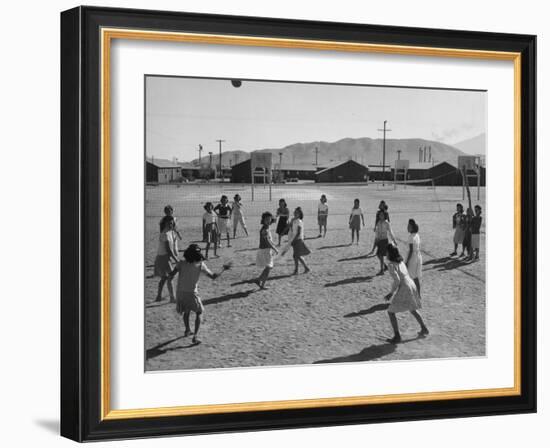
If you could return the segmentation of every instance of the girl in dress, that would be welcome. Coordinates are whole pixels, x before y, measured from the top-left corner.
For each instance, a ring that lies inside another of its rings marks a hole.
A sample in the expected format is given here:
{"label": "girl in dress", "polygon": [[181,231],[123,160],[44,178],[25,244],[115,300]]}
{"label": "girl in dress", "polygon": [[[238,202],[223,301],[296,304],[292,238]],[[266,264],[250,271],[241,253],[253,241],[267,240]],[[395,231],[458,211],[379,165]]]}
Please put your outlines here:
{"label": "girl in dress", "polygon": [[[301,207],[297,207],[294,212],[294,217],[290,223],[291,231],[289,239],[289,247],[292,246],[293,250],[293,257],[295,266],[294,275],[298,275],[299,263],[303,265],[304,269],[304,273],[310,272],[310,268],[307,265],[303,257],[308,255],[311,253],[304,242],[304,235],[303,214]],[[284,254],[288,248],[283,251]]]}
{"label": "girl in dress", "polygon": [[[326,195],[322,194],[320,198],[320,201],[318,205],[318,219],[319,233],[318,237],[320,238],[321,236],[325,237],[327,230],[328,208]],[[322,232],[324,228],[324,233]]]}
{"label": "girl in dress", "polygon": [[408,243],[409,245],[409,250],[406,261],[405,263],[410,276],[416,285],[419,296],[421,295],[420,283],[422,266],[422,256],[420,246],[421,241],[419,235],[418,236],[419,227],[414,219],[409,219],[407,228],[409,233]]}
{"label": "girl in dress", "polygon": [[350,245],[354,243],[354,239],[355,233],[357,236],[357,246],[359,243],[359,236],[361,225],[365,226],[364,217],[362,210],[360,207],[360,203],[359,199],[355,199],[353,209],[352,207],[351,213],[349,219],[349,226],[351,230],[351,241]]}
{"label": "girl in dress", "polygon": [[244,217],[244,213],[243,206],[241,202],[241,197],[239,194],[235,194],[232,206],[233,224],[233,237],[235,240],[237,228],[240,223],[247,237],[248,233]]}
{"label": "girl in dress", "polygon": [[205,237],[206,245],[206,254],[205,258],[208,259],[208,254],[211,244],[213,244],[214,255],[217,256],[218,238],[219,232],[217,222],[217,216],[213,209],[213,205],[211,202],[207,202],[204,206],[205,212],[202,217],[204,233]]}
{"label": "girl in dress", "polygon": [[383,211],[386,212],[387,216],[387,220],[390,221],[389,214],[388,210],[389,208],[385,201],[383,200],[382,199],[379,203],[378,209],[375,215],[375,227],[378,222],[379,218],[379,211]]}
{"label": "girl in dress", "polygon": [[384,258],[386,255],[390,236],[392,242],[396,245],[396,240],[387,217],[387,212],[380,210],[378,212],[378,221],[375,227],[375,240],[376,254],[380,262],[380,270],[376,275],[383,275],[387,267],[384,262]]}
{"label": "girl in dress", "polygon": [[175,301],[170,274],[173,268],[173,262],[178,262],[178,254],[176,248],[177,235],[174,230],[175,226],[175,222],[172,216],[167,215],[160,221],[160,228],[161,232],[159,236],[159,243],[154,265],[154,274],[160,278],[156,300],[158,302],[162,300],[162,291],[165,283],[169,292],[171,304]]}
{"label": "girl in dress", "polygon": [[222,195],[220,199],[220,203],[214,207],[214,212],[216,212],[218,216],[218,228],[220,234],[219,245],[221,248],[221,239],[225,233],[227,237],[227,247],[231,247],[230,241],[231,219],[232,209],[228,202],[228,199],[226,195]]}
{"label": "girl in dress", "polygon": [[[192,341],[195,345],[202,343],[197,338],[201,322],[201,317],[204,311],[204,307],[198,293],[198,281],[202,272],[214,281],[220,274],[213,273],[206,265],[199,246],[195,244],[191,244],[184,252],[184,260],[179,261],[171,274],[170,278],[174,277],[176,273],[179,273],[177,287],[177,302],[176,309],[179,314],[183,314],[183,320],[185,328],[184,337],[194,334]],[[191,312],[195,313],[194,333],[191,332],[189,321]]]}
{"label": "girl in dress", "polygon": [[178,229],[176,216],[175,218],[174,215],[174,210],[172,206],[167,204],[164,208],[165,217],[166,216],[172,216],[174,220],[174,230],[179,240],[182,240],[182,236]]}
{"label": "girl in dress", "polygon": [[464,231],[463,250],[465,250],[467,256],[466,259],[471,259],[473,254],[472,249],[472,230],[471,225],[474,214],[472,208],[468,207],[466,213],[464,220]]}
{"label": "girl in dress", "polygon": [[414,281],[410,278],[407,268],[397,247],[393,245],[388,245],[387,250],[387,255],[390,275],[392,276],[393,283],[391,292],[386,295],[384,299],[390,301],[388,312],[389,318],[394,334],[393,338],[387,341],[394,344],[402,341],[401,336],[399,331],[397,319],[395,314],[401,312],[410,312],[420,325],[420,329],[419,336],[427,336],[429,332],[421,316],[417,310],[421,308],[420,297]]}
{"label": "girl in dress", "polygon": [[475,212],[475,216],[471,220],[471,239],[472,253],[470,257],[475,260],[479,260],[480,236],[480,230],[482,222],[482,209],[480,205],[476,205],[474,208]]}
{"label": "girl in dress", "polygon": [[256,264],[259,268],[263,268],[263,272],[255,282],[262,290],[268,289],[265,285],[271,269],[273,268],[273,253],[277,254],[278,252],[277,248],[273,244],[269,227],[275,220],[270,212],[264,212],[261,217],[261,224],[259,244],[259,249],[256,258]]}
{"label": "girl in dress", "polygon": [[[375,233],[376,231],[376,224],[377,226],[379,220],[382,215],[378,212],[382,211],[386,213],[388,222],[390,221],[388,210],[388,206],[384,200],[381,200],[379,203],[378,210],[376,211],[375,218],[375,225],[373,229]],[[373,246],[371,250],[367,256],[373,255],[376,249],[377,245],[376,236],[373,242]]]}
{"label": "girl in dress", "polygon": [[278,217],[278,221],[276,231],[278,235],[278,246],[282,245],[281,244],[281,240],[282,236],[288,234],[288,226],[289,210],[287,205],[285,199],[279,199],[279,206],[276,212],[276,216]]}
{"label": "girl in dress", "polygon": [[454,231],[453,237],[454,249],[450,256],[457,256],[458,244],[462,245],[462,252],[460,256],[464,256],[464,248],[463,241],[464,243],[465,222],[465,218],[463,206],[460,202],[456,206],[456,213],[453,214],[452,219],[452,227]]}

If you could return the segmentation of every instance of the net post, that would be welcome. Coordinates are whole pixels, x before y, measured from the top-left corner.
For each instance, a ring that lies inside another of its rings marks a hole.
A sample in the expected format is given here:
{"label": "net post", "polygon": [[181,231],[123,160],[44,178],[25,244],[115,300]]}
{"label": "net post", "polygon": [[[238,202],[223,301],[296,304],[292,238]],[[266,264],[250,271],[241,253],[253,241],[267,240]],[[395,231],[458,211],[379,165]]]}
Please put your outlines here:
{"label": "net post", "polygon": [[477,171],[477,199],[479,202],[480,198],[481,174],[481,160],[482,159],[478,158]]}
{"label": "net post", "polygon": [[254,202],[254,171],[252,167],[252,162],[251,164],[251,202]]}
{"label": "net post", "polygon": [[272,202],[272,188],[273,180],[272,169],[270,169],[269,172],[269,202]]}

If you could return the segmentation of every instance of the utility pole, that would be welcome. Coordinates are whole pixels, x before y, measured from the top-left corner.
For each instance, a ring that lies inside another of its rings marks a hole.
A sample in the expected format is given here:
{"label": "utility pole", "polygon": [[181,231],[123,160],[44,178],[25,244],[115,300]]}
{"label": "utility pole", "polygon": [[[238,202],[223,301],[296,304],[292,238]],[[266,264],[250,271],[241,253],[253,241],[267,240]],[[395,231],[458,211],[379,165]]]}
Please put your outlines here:
{"label": "utility pole", "polygon": [[219,144],[219,168],[221,180],[223,182],[222,160],[222,143],[226,141],[225,140],[219,139],[217,140],[216,140]]}
{"label": "utility pole", "polygon": [[208,152],[209,156],[209,167],[211,171],[212,168],[212,158],[213,152]]}
{"label": "utility pole", "polygon": [[429,146],[429,161],[433,160],[432,159],[432,153],[431,146]]}
{"label": "utility pole", "polygon": [[378,131],[383,132],[383,150],[382,171],[382,178],[383,186],[385,186],[385,168],[386,138],[386,133],[391,131],[391,129],[387,129],[387,120],[384,120],[383,127],[383,129],[378,129]]}
{"label": "utility pole", "polygon": [[318,146],[315,146],[315,166],[318,166],[318,153],[319,151]]}
{"label": "utility pole", "polygon": [[419,150],[419,160],[417,161],[422,162],[422,147],[420,147]]}
{"label": "utility pole", "polygon": [[400,160],[400,155],[402,151],[403,150],[397,150],[398,158],[397,160]]}
{"label": "utility pole", "polygon": [[198,145],[199,159],[199,166],[201,166],[201,157],[203,149],[202,145],[200,144]]}

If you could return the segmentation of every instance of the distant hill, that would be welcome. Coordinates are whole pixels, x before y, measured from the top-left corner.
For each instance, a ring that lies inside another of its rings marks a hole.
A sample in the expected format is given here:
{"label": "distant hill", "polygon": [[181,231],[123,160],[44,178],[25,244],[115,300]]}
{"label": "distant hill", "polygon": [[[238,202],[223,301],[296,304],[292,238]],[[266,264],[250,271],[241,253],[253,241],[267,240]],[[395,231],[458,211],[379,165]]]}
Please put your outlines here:
{"label": "distant hill", "polygon": [[[250,153],[243,151],[237,150],[232,151],[223,151],[222,156],[222,162],[224,167],[230,165],[230,159],[232,164],[239,163],[250,158]],[[219,162],[219,152],[212,153],[212,165],[217,166]],[[201,160],[202,164],[209,163],[209,154],[204,152],[203,152]],[[199,159],[197,158],[189,162],[194,165],[199,165]]]}
{"label": "distant hill", "polygon": [[486,155],[486,135],[487,134],[483,133],[479,135],[469,139],[458,142],[453,144],[453,146],[466,153],[472,155]]}
{"label": "distant hill", "polygon": [[[272,153],[274,162],[279,163],[279,153],[282,153],[282,164],[311,165],[315,163],[315,148],[318,147],[318,165],[322,166],[340,160],[344,161],[351,158],[366,165],[373,164],[382,164],[382,139],[365,138],[346,138],[333,142],[319,142],[297,143],[276,149],[260,149],[259,151]],[[458,155],[463,155],[462,151],[452,146],[439,142],[422,139],[386,139],[386,164],[392,165],[397,158],[397,151],[401,149],[401,159],[408,159],[412,163],[419,162],[419,148],[431,147],[432,159],[438,162],[447,161],[456,164]],[[231,158],[234,165],[250,158],[250,154],[243,151],[227,151],[222,154],[223,166],[228,165]],[[217,163],[218,155],[213,154],[213,164]],[[203,163],[208,160],[208,156],[203,156]],[[197,158],[190,163],[199,163]],[[238,159],[236,163],[235,155]]]}
{"label": "distant hill", "polygon": [[[282,162],[289,164],[315,164],[315,147],[318,147],[318,165],[326,165],[334,161],[352,159],[364,164],[382,164],[382,139],[365,138],[356,139],[348,138],[342,139],[332,143],[323,142],[298,143],[279,149],[262,149],[274,154],[274,159],[277,163],[282,152]],[[401,159],[408,159],[412,163],[419,161],[419,148],[431,147],[432,159],[436,161],[447,161],[456,163],[457,157],[463,153],[457,149],[444,143],[422,139],[386,139],[386,164],[393,164],[397,157],[397,151],[401,150]]]}

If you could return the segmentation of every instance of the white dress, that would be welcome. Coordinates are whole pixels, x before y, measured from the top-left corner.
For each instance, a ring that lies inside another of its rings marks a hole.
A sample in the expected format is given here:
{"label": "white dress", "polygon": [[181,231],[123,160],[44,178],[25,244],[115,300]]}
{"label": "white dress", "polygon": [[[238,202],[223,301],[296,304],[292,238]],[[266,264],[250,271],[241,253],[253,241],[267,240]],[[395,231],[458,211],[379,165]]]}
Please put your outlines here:
{"label": "white dress", "polygon": [[393,295],[387,312],[396,313],[415,310],[421,308],[421,301],[415,284],[408,272],[404,262],[394,263],[396,262],[389,262],[389,271],[393,281],[392,291]]}
{"label": "white dress", "polygon": [[409,274],[412,279],[420,279],[422,274],[422,257],[420,245],[420,238],[417,232],[413,234],[409,234],[408,242],[409,246],[412,245],[412,254],[408,263],[407,267]]}

